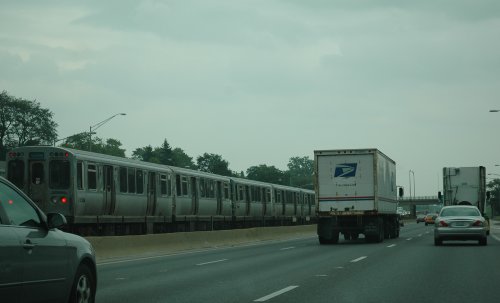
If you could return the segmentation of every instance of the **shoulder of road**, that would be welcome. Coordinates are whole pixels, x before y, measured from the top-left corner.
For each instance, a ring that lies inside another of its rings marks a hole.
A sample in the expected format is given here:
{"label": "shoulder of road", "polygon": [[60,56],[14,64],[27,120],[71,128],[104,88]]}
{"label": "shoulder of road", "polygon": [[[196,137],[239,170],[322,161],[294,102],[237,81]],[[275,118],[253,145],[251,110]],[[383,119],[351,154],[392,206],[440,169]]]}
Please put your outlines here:
{"label": "shoulder of road", "polygon": [[273,241],[307,237],[316,235],[316,224],[296,226],[268,227],[214,231],[184,232],[142,235],[126,236],[85,237],[95,248],[97,262],[104,262],[139,257],[144,257],[171,254],[188,251],[212,248],[227,247],[235,246],[265,241]]}
{"label": "shoulder of road", "polygon": [[[123,259],[171,254],[188,251],[196,250],[244,245],[251,243],[257,243],[265,241],[273,241],[316,236],[316,224],[311,225],[280,227],[268,227],[228,230],[212,231],[187,232],[126,236],[117,236],[87,237],[87,239],[93,246],[95,250],[98,262],[105,262]],[[490,236],[500,241],[500,216],[490,220]],[[404,224],[415,224],[414,219],[407,219]]]}

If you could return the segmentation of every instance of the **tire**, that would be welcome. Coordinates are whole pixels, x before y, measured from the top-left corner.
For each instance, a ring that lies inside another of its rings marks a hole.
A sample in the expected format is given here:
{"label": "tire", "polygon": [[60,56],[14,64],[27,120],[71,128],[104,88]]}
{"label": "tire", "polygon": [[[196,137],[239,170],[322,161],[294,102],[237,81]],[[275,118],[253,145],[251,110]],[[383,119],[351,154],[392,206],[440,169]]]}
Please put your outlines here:
{"label": "tire", "polygon": [[95,278],[90,270],[87,266],[82,264],[78,269],[73,283],[70,298],[68,303],[94,303],[95,301],[96,287]]}
{"label": "tire", "polygon": [[442,239],[436,238],[434,240],[434,245],[437,246],[441,246],[443,242],[442,243]]}
{"label": "tire", "polygon": [[328,243],[330,242],[326,239],[320,236],[318,236],[319,243],[322,245],[330,244]]}
{"label": "tire", "polygon": [[349,233],[344,233],[344,240],[346,240],[347,241],[352,239],[352,235]]}
{"label": "tire", "polygon": [[479,245],[484,246],[488,245],[487,244],[487,237],[485,237],[479,240]]}

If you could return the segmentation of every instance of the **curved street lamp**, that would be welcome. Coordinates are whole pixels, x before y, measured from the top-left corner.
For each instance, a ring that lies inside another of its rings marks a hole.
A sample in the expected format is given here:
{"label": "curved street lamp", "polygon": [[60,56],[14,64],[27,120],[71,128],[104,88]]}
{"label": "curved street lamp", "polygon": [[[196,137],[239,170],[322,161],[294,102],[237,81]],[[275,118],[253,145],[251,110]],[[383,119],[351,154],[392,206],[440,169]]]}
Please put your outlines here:
{"label": "curved street lamp", "polygon": [[91,151],[91,137],[93,133],[92,131],[94,130],[94,131],[101,127],[103,125],[108,122],[115,117],[119,115],[125,116],[127,114],[125,113],[118,113],[114,115],[94,125],[90,126],[89,139],[89,151]]}

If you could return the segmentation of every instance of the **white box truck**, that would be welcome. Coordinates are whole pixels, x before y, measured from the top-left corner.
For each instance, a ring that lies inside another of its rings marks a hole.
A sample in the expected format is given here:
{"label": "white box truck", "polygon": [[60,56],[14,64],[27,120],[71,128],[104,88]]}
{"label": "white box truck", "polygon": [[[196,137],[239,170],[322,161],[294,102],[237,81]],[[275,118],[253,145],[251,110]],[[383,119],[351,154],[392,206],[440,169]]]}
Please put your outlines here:
{"label": "white box truck", "polygon": [[443,190],[444,195],[443,203],[445,206],[452,205],[472,205],[478,207],[482,214],[484,212],[485,208],[484,208],[487,196],[486,185],[486,172],[485,167],[481,166],[477,167],[447,167],[443,168]]}
{"label": "white box truck", "polygon": [[327,244],[338,243],[339,235],[343,234],[345,240],[358,239],[359,235],[363,234],[368,242],[382,242],[384,238],[394,238],[399,237],[400,225],[397,211],[398,203],[397,199],[395,162],[377,149],[358,149],[346,150],[320,150],[314,151],[315,167],[315,188],[318,219],[317,232],[320,244]]}

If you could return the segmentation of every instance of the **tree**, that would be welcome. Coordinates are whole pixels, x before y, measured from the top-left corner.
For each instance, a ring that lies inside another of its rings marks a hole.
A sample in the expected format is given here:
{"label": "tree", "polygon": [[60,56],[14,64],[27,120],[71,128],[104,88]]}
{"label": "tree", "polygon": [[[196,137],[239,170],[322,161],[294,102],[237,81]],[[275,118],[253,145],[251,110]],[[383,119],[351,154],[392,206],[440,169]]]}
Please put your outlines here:
{"label": "tree", "polygon": [[314,169],[314,161],[305,155],[304,157],[294,157],[290,158],[288,165],[288,171],[290,179],[290,186],[294,186],[299,187],[311,189],[313,188],[313,177],[312,177]]}
{"label": "tree", "polygon": [[[122,144],[119,140],[110,138],[104,142],[102,138],[97,137],[93,137],[91,144],[92,152],[100,153],[115,156],[121,157],[125,157],[125,149],[121,148]],[[83,133],[76,134],[64,139],[66,140],[59,146],[65,147],[82,150],[89,150],[89,134],[85,132]]]}
{"label": "tree", "polygon": [[120,141],[115,139],[110,138],[109,137],[104,145],[102,145],[101,153],[120,157],[125,157],[125,149],[120,148],[122,145]]}
{"label": "tree", "polygon": [[169,165],[174,165],[174,162],[172,153],[172,149],[168,143],[166,139],[164,139],[164,141],[161,147],[159,147],[155,148],[154,152],[159,161],[160,164]]}
{"label": "tree", "polygon": [[197,167],[193,160],[193,158],[189,156],[180,148],[176,148],[172,150],[172,154],[173,164],[174,166],[187,168],[192,169],[197,169]]}
{"label": "tree", "polygon": [[49,110],[41,107],[40,103],[34,100],[33,101],[14,97],[9,95],[5,90],[0,95],[0,159],[4,159],[7,150],[19,146],[32,145],[51,144],[57,139],[57,124],[53,120],[53,113]]}
{"label": "tree", "polygon": [[[68,137],[64,139],[63,143],[59,146],[70,148],[81,150],[87,150],[88,152],[89,142],[89,137],[88,133],[84,132],[83,133],[79,133]],[[97,139],[97,137],[93,139]]]}
{"label": "tree", "polygon": [[148,162],[187,168],[196,169],[196,165],[193,161],[193,158],[189,156],[180,148],[172,149],[167,140],[165,139],[162,146],[154,148],[150,145],[140,148],[135,149],[132,154],[132,158],[135,159]]}
{"label": "tree", "polygon": [[228,166],[229,166],[228,161],[222,159],[221,155],[205,153],[197,158],[197,165],[199,170],[202,171],[225,176],[232,176],[232,173]]}
{"label": "tree", "polygon": [[247,178],[252,180],[277,184],[288,185],[288,179],[285,173],[274,166],[269,166],[262,164],[258,166],[253,166],[247,169]]}
{"label": "tree", "polygon": [[132,158],[135,159],[142,161],[154,163],[160,163],[152,146],[150,145],[149,145],[144,147],[135,149],[132,153]]}
{"label": "tree", "polygon": [[487,186],[487,190],[489,190],[491,195],[489,200],[492,212],[492,216],[496,216],[500,215],[500,179],[493,179],[492,181],[488,182]]}

